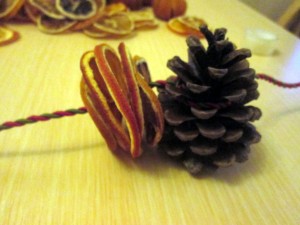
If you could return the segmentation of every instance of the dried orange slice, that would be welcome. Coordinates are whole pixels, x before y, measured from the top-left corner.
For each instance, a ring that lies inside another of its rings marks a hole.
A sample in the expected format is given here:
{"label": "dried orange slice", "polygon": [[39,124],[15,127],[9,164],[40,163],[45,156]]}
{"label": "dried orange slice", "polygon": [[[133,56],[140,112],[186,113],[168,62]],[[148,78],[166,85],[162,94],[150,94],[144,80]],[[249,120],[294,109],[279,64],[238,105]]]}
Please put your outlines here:
{"label": "dried orange slice", "polygon": [[96,21],[93,25],[98,29],[111,34],[122,35],[126,35],[131,33],[134,29],[134,24],[133,22],[128,15],[129,14],[123,13],[117,13],[113,15],[108,17],[109,16],[105,16]]}
{"label": "dried orange slice", "polygon": [[24,9],[27,16],[32,22],[37,23],[38,17],[42,15],[43,13],[38,9],[30,4],[31,3],[26,2],[24,5]]}
{"label": "dried orange slice", "polygon": [[181,23],[190,28],[195,30],[199,30],[200,27],[207,24],[203,19],[193,16],[180,16],[182,17],[178,17],[178,19]]}
{"label": "dried orange slice", "polygon": [[110,46],[103,44],[96,46],[93,52],[85,53],[81,60],[81,68],[83,75],[83,80],[81,86],[81,94],[84,102],[91,116],[110,149],[114,151],[119,147],[125,151],[130,149],[131,157],[139,157],[142,153],[141,145],[143,137],[146,137],[146,141],[151,145],[156,145],[161,138],[163,130],[163,123],[164,121],[161,107],[157,97],[139,72],[128,50],[122,42],[119,47],[120,60],[117,54]]}
{"label": "dried orange slice", "polygon": [[102,2],[101,6],[98,6],[95,0],[55,0],[56,7],[61,14],[71,19],[82,20],[88,19],[96,15],[97,13],[98,7],[104,7],[104,0]]}
{"label": "dried orange slice", "polygon": [[95,38],[106,38],[111,36],[111,34],[103,31],[96,28],[96,27],[92,25],[88,27],[84,29],[83,28],[83,33],[90,37]]}
{"label": "dried orange slice", "polygon": [[0,3],[0,18],[8,19],[15,16],[24,3],[25,0],[1,0]]}
{"label": "dried orange slice", "polygon": [[19,33],[8,28],[3,26],[0,26],[0,46],[3,46],[13,42],[19,39]]}
{"label": "dried orange slice", "polygon": [[200,37],[198,38],[202,38],[204,37],[202,33],[200,32],[199,28],[202,24],[203,25],[207,23],[203,20],[199,18],[193,17],[183,16],[185,17],[177,17],[172,19],[168,21],[167,25],[170,30],[176,33],[183,35],[194,35]]}
{"label": "dried orange slice", "polygon": [[129,10],[128,9],[126,5],[123,3],[119,2],[117,3],[113,3],[106,6],[104,10],[104,14],[107,16],[110,16],[121,12],[125,12]]}
{"label": "dried orange slice", "polygon": [[40,15],[37,19],[37,25],[38,29],[45,33],[54,34],[61,33],[69,30],[69,29],[77,22],[69,19],[64,19],[60,20],[49,17],[45,15]]}
{"label": "dried orange slice", "polygon": [[55,5],[55,0],[28,0],[29,4],[30,4],[35,7],[39,10],[44,14],[48,16],[49,17],[56,19],[64,19],[65,17],[65,16],[61,14],[58,10]]}
{"label": "dried orange slice", "polygon": [[82,30],[89,27],[90,26],[102,16],[103,16],[104,12],[105,5],[105,1],[101,0],[98,0],[96,1],[97,5],[97,11],[95,15],[87,19],[83,20],[78,20],[76,24],[70,29],[72,30]]}
{"label": "dried orange slice", "polygon": [[157,97],[153,91],[148,84],[151,80],[150,73],[146,61],[140,57],[136,56],[132,59],[137,69],[136,77],[138,85],[140,89],[140,93],[142,101],[144,117],[145,126],[145,133],[144,135],[146,139],[147,144],[151,146],[155,146],[161,139],[163,134],[164,126],[164,118],[162,109],[159,101]]}
{"label": "dried orange slice", "polygon": [[152,9],[150,7],[135,11],[131,11],[129,12],[129,16],[134,23],[135,25],[135,29],[144,28],[154,28],[158,26],[158,24],[156,20],[155,19]]}
{"label": "dried orange slice", "polygon": [[[80,65],[83,76],[83,82],[85,85],[81,84],[82,95],[84,103],[87,108],[99,131],[103,136],[109,148],[114,152],[118,147],[124,150],[129,150],[130,146],[130,142],[128,134],[126,130],[124,129],[122,121],[122,117],[117,108],[115,103],[110,95],[97,64],[95,57],[94,52],[91,51],[86,53],[82,56]],[[114,58],[116,59],[115,64],[120,65],[118,58]]]}

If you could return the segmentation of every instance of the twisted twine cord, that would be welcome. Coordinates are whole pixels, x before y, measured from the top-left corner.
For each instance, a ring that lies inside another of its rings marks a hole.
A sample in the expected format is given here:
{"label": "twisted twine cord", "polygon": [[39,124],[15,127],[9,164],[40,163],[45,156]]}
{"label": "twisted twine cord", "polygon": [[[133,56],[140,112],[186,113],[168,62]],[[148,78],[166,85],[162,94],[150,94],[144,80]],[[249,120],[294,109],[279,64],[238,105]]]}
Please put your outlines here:
{"label": "twisted twine cord", "polygon": [[286,83],[278,80],[268,75],[264,74],[256,74],[256,78],[266,81],[274,85],[278,86],[282,88],[296,88],[300,87],[300,82],[294,83]]}
{"label": "twisted twine cord", "polygon": [[36,115],[30,116],[24,119],[20,119],[13,121],[8,121],[0,125],[0,131],[10,129],[16,127],[24,126],[25,125],[43,121],[47,121],[51,119],[55,119],[69,116],[73,116],[79,114],[84,114],[88,111],[87,110],[85,107],[81,107],[77,109],[70,109],[63,111],[56,111],[52,113],[45,113],[40,115]]}
{"label": "twisted twine cord", "polygon": [[[87,109],[84,107],[79,107],[81,108],[74,109],[70,109],[63,111],[56,111],[52,113],[46,113],[39,115],[33,115],[28,117],[24,119],[20,119],[13,121],[7,121],[0,125],[0,132],[4,130],[11,129],[11,128],[20,127],[25,125],[34,123],[38,122],[47,121],[53,119],[61,118],[63,117],[74,116],[78,114],[83,114],[87,113]],[[255,78],[260,79],[268,82],[279,87],[286,88],[296,88],[300,87],[300,82],[296,83],[286,83],[273,78],[265,74],[257,74]],[[221,108],[225,108],[231,105],[231,102],[225,102],[221,103],[204,103],[200,106],[219,109]],[[151,82],[149,83],[150,87],[163,88],[164,88],[167,83],[166,81],[162,80],[157,80],[159,81]]]}

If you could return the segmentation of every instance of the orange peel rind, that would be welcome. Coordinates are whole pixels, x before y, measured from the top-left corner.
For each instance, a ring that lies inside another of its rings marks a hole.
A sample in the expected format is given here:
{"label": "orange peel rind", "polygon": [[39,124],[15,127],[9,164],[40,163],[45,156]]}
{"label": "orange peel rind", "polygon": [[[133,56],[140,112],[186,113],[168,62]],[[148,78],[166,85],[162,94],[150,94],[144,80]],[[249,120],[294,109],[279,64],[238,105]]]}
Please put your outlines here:
{"label": "orange peel rind", "polygon": [[96,46],[94,50],[84,54],[81,59],[81,69],[83,76],[81,84],[81,95],[84,103],[88,111],[107,144],[108,148],[113,151],[120,149],[126,151],[130,151],[132,157],[139,157],[142,153],[142,142],[145,141],[151,146],[155,146],[161,138],[163,130],[164,123],[162,110],[159,102],[154,92],[149,86],[136,66],[136,58],[132,58],[129,51],[122,42],[118,47],[119,54],[107,44],[101,44]]}

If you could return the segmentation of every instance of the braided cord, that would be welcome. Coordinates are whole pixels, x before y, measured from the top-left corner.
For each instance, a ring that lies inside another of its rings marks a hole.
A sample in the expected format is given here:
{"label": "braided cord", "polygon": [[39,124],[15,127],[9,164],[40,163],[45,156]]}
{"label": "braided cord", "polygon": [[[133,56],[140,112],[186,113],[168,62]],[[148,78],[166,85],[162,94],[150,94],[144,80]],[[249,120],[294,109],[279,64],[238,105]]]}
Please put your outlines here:
{"label": "braided cord", "polygon": [[[52,113],[46,113],[39,115],[33,115],[28,117],[24,119],[20,119],[13,121],[7,121],[0,125],[0,132],[4,130],[10,129],[16,127],[20,127],[25,125],[34,123],[38,122],[47,121],[53,119],[61,118],[63,117],[74,116],[78,114],[83,114],[87,113],[87,109],[84,107],[79,107],[81,108],[74,109],[70,109],[63,111],[56,111]],[[286,83],[275,79],[265,74],[258,74],[257,73],[256,78],[262,80],[267,81],[272,84],[283,88],[299,88],[300,86],[300,82],[296,83]],[[218,109],[225,108],[231,105],[231,102],[227,101],[229,102],[213,103],[202,103],[197,106],[208,108],[213,108]],[[155,87],[158,88],[164,88],[165,86],[168,82],[167,82],[163,80],[156,80],[158,81],[148,83],[150,84],[148,85],[153,88]]]}
{"label": "braided cord", "polygon": [[266,81],[274,85],[284,88],[296,88],[300,87],[300,82],[296,83],[286,83],[278,80],[268,75],[264,74],[256,74],[256,78]]}
{"label": "braided cord", "polygon": [[4,123],[0,125],[0,131],[22,126],[38,122],[47,121],[53,119],[55,119],[69,116],[73,116],[79,114],[84,114],[88,111],[87,110],[85,107],[81,107],[77,109],[70,109],[63,111],[56,111],[52,113],[45,113],[40,115],[36,115],[30,116],[24,119],[20,119],[13,121],[9,121]]}

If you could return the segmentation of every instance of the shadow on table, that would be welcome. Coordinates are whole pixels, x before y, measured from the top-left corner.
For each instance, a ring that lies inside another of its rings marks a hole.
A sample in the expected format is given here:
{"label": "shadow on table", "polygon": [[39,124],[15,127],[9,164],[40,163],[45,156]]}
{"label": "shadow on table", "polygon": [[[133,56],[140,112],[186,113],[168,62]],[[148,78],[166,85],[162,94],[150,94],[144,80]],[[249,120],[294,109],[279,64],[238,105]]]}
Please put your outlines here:
{"label": "shadow on table", "polygon": [[[127,152],[122,152],[112,153],[115,158],[121,163],[123,168],[129,171],[137,171],[143,173],[148,176],[164,178],[162,177],[174,176],[174,174],[178,174],[200,180],[213,179],[231,184],[237,184],[250,177],[256,176],[263,172],[264,162],[264,158],[263,143],[253,145],[249,160],[241,165],[237,163],[233,166],[226,168],[221,168],[214,172],[206,171],[196,176],[189,174],[180,161],[176,161],[157,149],[149,149],[144,146],[144,152],[142,156],[134,160]],[[92,143],[88,145],[72,147],[66,147],[58,150],[54,149],[35,150],[27,151],[12,151],[0,152],[0,158],[23,157],[37,156],[59,154],[65,154],[83,151],[88,151],[99,147],[102,143]],[[108,154],[112,154],[109,151]]]}
{"label": "shadow on table", "polygon": [[229,183],[234,185],[239,183],[246,179],[263,173],[265,153],[263,151],[264,145],[260,143],[253,146],[247,162],[241,164],[237,163],[231,167],[225,168],[221,168],[216,171],[205,171],[195,176],[190,174],[184,167],[182,163],[171,158],[161,151],[148,149],[141,157],[137,159],[133,159],[127,154],[119,153],[115,154],[118,159],[124,164],[124,168],[131,170],[141,170],[149,175],[158,176],[169,176],[180,172],[180,175],[185,174],[191,178],[200,180],[213,179]]}

